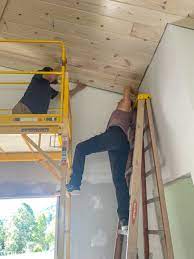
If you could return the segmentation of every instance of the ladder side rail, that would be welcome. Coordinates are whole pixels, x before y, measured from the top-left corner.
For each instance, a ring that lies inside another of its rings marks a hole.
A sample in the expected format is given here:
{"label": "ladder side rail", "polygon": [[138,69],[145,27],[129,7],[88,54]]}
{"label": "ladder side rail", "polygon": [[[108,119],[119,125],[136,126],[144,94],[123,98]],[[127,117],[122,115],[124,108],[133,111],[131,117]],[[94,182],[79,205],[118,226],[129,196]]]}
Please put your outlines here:
{"label": "ladder side rail", "polygon": [[[57,259],[70,259],[70,254],[71,250],[70,243],[71,239],[70,237],[71,215],[71,195],[67,194],[66,187],[65,187],[68,180],[69,180],[70,174],[71,161],[69,161],[69,155],[71,151],[71,142],[70,144],[71,133],[69,130],[69,125],[71,121],[69,117],[70,108],[69,105],[69,87],[68,72],[65,73],[65,64],[63,59],[62,69],[63,72],[62,77],[62,84],[64,91],[61,93],[62,97],[63,107],[63,111],[62,124],[63,124],[61,136],[62,155],[60,169],[61,167],[61,183],[59,203],[58,231]],[[63,52],[63,57],[64,59],[64,50]]]}
{"label": "ladder side rail", "polygon": [[166,205],[165,198],[163,183],[161,173],[159,156],[157,148],[156,138],[152,111],[151,102],[148,98],[148,100],[146,100],[146,105],[148,117],[148,121],[150,130],[151,141],[152,145],[153,156],[156,172],[157,188],[158,186],[159,199],[162,217],[163,224],[164,230],[164,235],[166,243],[166,250],[167,258],[165,259],[174,259],[173,249],[170,231],[170,229],[167,211]]}
{"label": "ladder side rail", "polygon": [[144,118],[145,100],[138,100],[138,104],[137,115],[136,124],[135,143],[133,157],[133,168],[131,184],[131,191],[130,208],[129,229],[127,244],[127,251],[126,258],[129,259],[136,259],[138,256],[137,246],[138,232],[138,222],[139,212],[140,202],[141,180],[142,158],[143,138]]}
{"label": "ladder side rail", "polygon": [[115,243],[114,257],[112,258],[117,259],[122,259],[122,255],[123,245],[124,236],[120,234],[119,233],[119,222],[118,224]]}
{"label": "ladder side rail", "polygon": [[55,244],[54,255],[54,259],[58,259],[58,244],[59,234],[58,236],[59,230],[59,201],[60,197],[58,195],[57,199],[56,210],[56,214],[55,229]]}
{"label": "ladder side rail", "polygon": [[58,224],[58,230],[57,247],[57,259],[64,259],[65,253],[65,216],[66,198],[66,191],[64,187],[66,182],[66,173],[67,169],[65,165],[64,166],[60,166],[62,167],[63,171],[61,174],[61,183],[60,190],[59,205]]}
{"label": "ladder side rail", "polygon": [[[66,251],[66,259],[70,259],[71,255],[71,194],[67,193],[66,198],[66,209],[65,207],[66,214],[65,219],[66,217],[65,227],[66,239],[66,243],[65,247]],[[68,158],[67,170],[66,175],[66,185],[69,182],[71,174],[71,161],[69,161],[70,159]],[[71,146],[70,139],[68,139],[68,140],[68,147],[67,152],[69,158],[69,156],[71,151],[70,144]]]}
{"label": "ladder side rail", "polygon": [[[65,73],[64,86],[64,94],[64,119],[63,124],[64,122],[64,128],[66,127],[67,136],[63,135],[62,138],[62,142],[64,147],[66,144],[66,163],[67,163],[65,183],[66,184],[69,182],[71,174],[72,160],[72,124],[71,111],[70,104],[69,83],[69,76],[67,72]],[[71,194],[67,193],[66,197],[65,206],[65,257],[66,259],[70,259],[71,255]]]}
{"label": "ladder side rail", "polygon": [[[158,226],[158,229],[161,230],[163,229],[163,223],[161,215],[161,209],[159,201],[159,196],[156,179],[156,172],[154,162],[152,149],[150,147],[146,161],[146,163],[148,158],[149,162],[149,163],[151,167],[151,168],[146,174],[146,181],[148,176],[151,177],[153,184],[153,197],[157,197],[155,198],[153,198],[154,206],[156,214],[156,218]],[[166,244],[164,236],[164,232],[161,232],[159,236],[161,245],[161,250],[163,258],[167,258],[166,251]],[[146,137],[148,143],[151,143],[151,139],[149,127],[149,125],[147,122],[147,130],[145,133],[144,137]],[[146,121],[148,121],[147,114],[147,107],[146,110]],[[150,230],[148,232],[150,235]],[[154,201],[155,199],[155,203]],[[151,199],[150,200],[151,202]]]}
{"label": "ladder side rail", "polygon": [[149,259],[150,250],[149,243],[148,226],[148,216],[147,199],[147,188],[146,183],[145,166],[145,153],[143,148],[142,153],[142,170],[141,174],[142,180],[142,203],[143,221],[143,226],[144,244],[144,259]]}
{"label": "ladder side rail", "polygon": [[60,169],[61,167],[61,175],[60,194],[59,198],[58,217],[58,226],[57,231],[58,229],[57,238],[57,259],[70,259],[70,209],[69,202],[70,196],[68,199],[68,195],[65,187],[66,185],[67,178],[69,169],[68,166],[68,138],[64,132],[61,136],[62,140],[62,155]]}

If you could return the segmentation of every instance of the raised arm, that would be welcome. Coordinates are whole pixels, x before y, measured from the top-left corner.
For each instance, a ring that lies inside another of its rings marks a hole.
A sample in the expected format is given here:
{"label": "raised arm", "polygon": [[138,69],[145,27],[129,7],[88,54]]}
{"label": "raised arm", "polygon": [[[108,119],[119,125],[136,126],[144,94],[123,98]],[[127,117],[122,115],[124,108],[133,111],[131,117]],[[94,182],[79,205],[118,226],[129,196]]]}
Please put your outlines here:
{"label": "raised arm", "polygon": [[77,80],[77,85],[74,89],[70,90],[70,97],[72,97],[79,92],[87,87],[87,85],[82,83],[78,81]]}
{"label": "raised arm", "polygon": [[123,98],[125,101],[129,101],[130,102],[131,101],[130,96],[131,91],[131,87],[127,86],[125,87],[124,88],[123,94]]}
{"label": "raised arm", "polygon": [[117,109],[120,110],[127,112],[130,112],[132,107],[130,106],[132,106],[131,103],[130,94],[131,88],[128,86],[126,86],[123,91],[123,97],[119,103],[118,104]]}

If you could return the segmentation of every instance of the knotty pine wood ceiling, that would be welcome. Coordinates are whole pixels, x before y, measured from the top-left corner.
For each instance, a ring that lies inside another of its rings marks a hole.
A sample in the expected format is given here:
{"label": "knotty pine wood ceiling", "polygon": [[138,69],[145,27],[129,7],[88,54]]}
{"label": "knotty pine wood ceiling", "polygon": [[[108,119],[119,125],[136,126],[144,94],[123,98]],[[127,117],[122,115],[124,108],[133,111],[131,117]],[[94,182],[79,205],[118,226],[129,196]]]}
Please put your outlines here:
{"label": "knotty pine wood ceiling", "polygon": [[[103,88],[117,92],[121,92],[124,85],[128,84],[133,86],[138,87],[146,69],[149,64],[155,50],[167,23],[172,23],[190,28],[194,28],[194,0],[0,0],[0,38],[55,39],[64,40],[67,50],[68,69],[70,74],[70,79],[74,82],[78,80],[94,87]],[[40,45],[0,44],[0,66],[6,66],[11,68],[24,69],[37,69],[43,66],[49,65],[53,66],[59,62],[59,51],[55,47]]]}

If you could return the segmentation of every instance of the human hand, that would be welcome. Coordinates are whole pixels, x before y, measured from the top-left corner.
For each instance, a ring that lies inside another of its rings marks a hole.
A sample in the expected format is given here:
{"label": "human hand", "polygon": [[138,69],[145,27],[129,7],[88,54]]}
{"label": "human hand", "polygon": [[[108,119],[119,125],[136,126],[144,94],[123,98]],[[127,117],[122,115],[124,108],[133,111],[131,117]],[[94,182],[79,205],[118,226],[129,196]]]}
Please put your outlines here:
{"label": "human hand", "polygon": [[138,94],[138,89],[135,88],[130,86],[126,86],[124,89],[124,97],[125,99],[129,99],[134,102],[137,98]]}

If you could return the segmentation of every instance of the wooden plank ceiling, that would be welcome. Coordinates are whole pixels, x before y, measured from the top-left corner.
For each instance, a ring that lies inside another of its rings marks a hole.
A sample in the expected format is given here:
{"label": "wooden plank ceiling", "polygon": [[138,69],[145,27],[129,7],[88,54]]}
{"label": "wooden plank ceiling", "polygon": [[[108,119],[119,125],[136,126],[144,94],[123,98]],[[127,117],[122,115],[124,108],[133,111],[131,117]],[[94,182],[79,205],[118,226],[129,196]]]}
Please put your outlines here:
{"label": "wooden plank ceiling", "polygon": [[[64,40],[67,49],[68,57],[68,66],[71,81],[79,80],[91,86],[108,89],[119,93],[127,83],[137,88],[151,59],[167,23],[173,23],[187,27],[194,28],[194,0],[78,0],[0,0],[0,38],[57,39]],[[0,66],[6,66],[11,68],[24,69],[36,69],[42,66],[49,65],[53,66],[59,62],[59,50],[50,46],[38,45],[34,46],[28,45],[8,44],[4,45],[0,44]]]}

